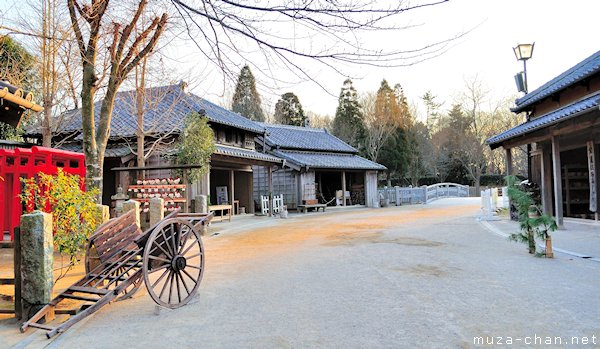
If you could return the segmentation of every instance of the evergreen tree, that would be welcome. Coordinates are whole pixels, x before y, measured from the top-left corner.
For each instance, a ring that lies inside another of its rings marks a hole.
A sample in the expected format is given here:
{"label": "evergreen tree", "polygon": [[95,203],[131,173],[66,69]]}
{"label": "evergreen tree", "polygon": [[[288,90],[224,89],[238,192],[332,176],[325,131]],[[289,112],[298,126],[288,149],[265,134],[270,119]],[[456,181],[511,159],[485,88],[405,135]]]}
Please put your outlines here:
{"label": "evergreen tree", "polygon": [[35,57],[28,52],[21,44],[10,37],[6,35],[7,36],[0,36],[0,76],[1,78],[18,87],[30,91],[35,89],[35,84],[36,80],[34,67],[35,68],[36,61]]}
{"label": "evergreen tree", "polygon": [[333,121],[333,128],[332,133],[339,138],[354,147],[360,149],[364,140],[366,128],[358,98],[357,92],[354,88],[350,79],[344,80],[344,82],[340,92],[339,101],[335,117]]}
{"label": "evergreen tree", "polygon": [[297,96],[291,92],[283,94],[276,104],[275,109],[274,118],[277,123],[289,125],[301,126],[305,126],[307,118],[305,114]]}
{"label": "evergreen tree", "polygon": [[241,70],[238,79],[232,103],[232,111],[240,114],[252,120],[263,122],[265,120],[265,116],[261,106],[261,100],[256,88],[256,84],[255,79],[248,65],[245,65]]}
{"label": "evergreen tree", "polygon": [[428,91],[421,97],[426,107],[426,124],[430,132],[437,131],[439,124],[438,126],[440,116],[439,113],[439,109],[443,103],[438,103],[436,100],[437,97],[430,91]]}

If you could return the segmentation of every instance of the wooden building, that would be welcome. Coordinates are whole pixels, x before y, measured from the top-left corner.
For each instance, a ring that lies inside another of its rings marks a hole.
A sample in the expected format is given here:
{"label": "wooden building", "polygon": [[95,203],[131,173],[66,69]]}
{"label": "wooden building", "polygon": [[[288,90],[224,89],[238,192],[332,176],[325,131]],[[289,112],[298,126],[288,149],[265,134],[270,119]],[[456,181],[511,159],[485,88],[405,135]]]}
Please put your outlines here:
{"label": "wooden building", "polygon": [[[144,106],[143,128],[146,135],[146,149],[154,148],[153,154],[147,159],[144,169],[136,167],[136,132],[141,124],[137,117],[138,110],[135,103],[137,97],[136,90],[119,92],[116,96],[109,138],[104,163],[103,204],[111,205],[111,196],[116,193],[119,186],[126,190],[139,179],[143,169],[147,179],[174,177],[173,166],[167,155],[173,152],[173,146],[183,129],[185,117],[192,112],[204,113],[214,134],[216,148],[211,157],[210,170],[201,181],[192,184],[187,192],[179,191],[178,195],[185,196],[186,204],[197,195],[209,195],[213,205],[217,203],[218,197],[217,192],[218,188],[226,188],[227,203],[246,208],[251,212],[254,206],[252,197],[253,187],[252,166],[262,166],[267,167],[280,165],[282,160],[272,155],[255,151],[255,137],[264,133],[263,126],[206,100],[189,92],[185,83],[177,84],[145,89],[143,98]],[[82,152],[81,113],[78,109],[67,112],[66,123],[54,137],[53,143],[63,149]],[[39,133],[30,130],[28,137],[41,137]],[[99,113],[100,103],[95,104],[96,112]],[[180,202],[184,199],[177,197],[171,201]]]}
{"label": "wooden building", "polygon": [[[269,124],[264,123],[266,134],[257,136],[257,145],[259,149],[284,160],[283,165],[274,168],[271,174],[273,191],[274,195],[284,194],[284,203],[288,208],[293,209],[307,200],[317,200],[321,203],[340,204],[338,205],[358,204],[376,208],[379,204],[377,189],[377,173],[386,169],[386,167],[357,155],[357,150],[323,129],[316,128]],[[255,175],[254,193],[255,201],[261,195],[269,194],[265,179],[269,174],[269,168],[256,166],[254,170]],[[345,198],[341,197],[341,193],[346,193]]]}
{"label": "wooden building", "polygon": [[544,212],[555,216],[560,226],[564,217],[599,220],[598,204],[600,122],[600,50],[546,83],[534,91],[516,100],[516,106],[511,109],[514,113],[526,113],[526,122],[490,138],[486,141],[492,149],[502,147],[506,150],[508,172],[511,173],[512,154],[510,149],[529,144],[532,150],[530,154],[532,181],[540,186]]}

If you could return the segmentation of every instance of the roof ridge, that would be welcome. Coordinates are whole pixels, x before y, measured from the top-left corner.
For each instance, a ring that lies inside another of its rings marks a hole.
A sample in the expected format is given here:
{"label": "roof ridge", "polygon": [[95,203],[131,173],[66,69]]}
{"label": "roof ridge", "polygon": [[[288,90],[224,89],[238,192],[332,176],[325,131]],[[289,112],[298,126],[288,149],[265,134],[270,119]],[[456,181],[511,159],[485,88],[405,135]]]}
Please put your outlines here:
{"label": "roof ridge", "polygon": [[309,131],[314,132],[320,132],[327,133],[324,128],[318,128],[302,126],[290,125],[281,124],[277,124],[262,122],[262,123],[265,127],[282,128],[292,129]]}

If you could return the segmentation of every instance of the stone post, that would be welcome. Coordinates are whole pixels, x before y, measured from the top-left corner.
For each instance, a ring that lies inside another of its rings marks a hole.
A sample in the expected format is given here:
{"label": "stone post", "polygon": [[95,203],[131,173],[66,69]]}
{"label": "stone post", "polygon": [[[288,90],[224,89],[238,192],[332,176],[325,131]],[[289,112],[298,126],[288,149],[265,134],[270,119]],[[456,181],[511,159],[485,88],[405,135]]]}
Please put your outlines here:
{"label": "stone post", "polygon": [[109,220],[110,218],[110,213],[109,206],[106,205],[96,204],[96,207],[101,218],[100,220],[100,224],[101,224]]}
{"label": "stone post", "polygon": [[159,222],[164,218],[164,200],[161,198],[155,197],[150,199],[149,206],[149,226],[152,227]]}
{"label": "stone post", "polygon": [[[35,211],[29,214],[25,214],[21,216],[21,286],[22,314],[25,319],[29,319],[32,316],[44,306],[50,302],[52,298],[53,278],[53,242],[52,215],[39,211]],[[49,321],[55,317],[53,312],[46,315],[46,320]]]}
{"label": "stone post", "polygon": [[207,196],[205,195],[200,195],[195,197],[195,203],[194,212],[197,213],[208,213],[208,205]]}
{"label": "stone post", "polygon": [[402,200],[400,192],[400,188],[399,186],[395,186],[394,188],[395,192],[395,197],[396,199],[395,204],[396,206],[400,206]]}
{"label": "stone post", "polygon": [[123,213],[127,213],[129,211],[133,209],[135,213],[136,219],[136,223],[139,228],[141,228],[140,221],[140,204],[138,201],[132,200],[128,200],[123,203]]}

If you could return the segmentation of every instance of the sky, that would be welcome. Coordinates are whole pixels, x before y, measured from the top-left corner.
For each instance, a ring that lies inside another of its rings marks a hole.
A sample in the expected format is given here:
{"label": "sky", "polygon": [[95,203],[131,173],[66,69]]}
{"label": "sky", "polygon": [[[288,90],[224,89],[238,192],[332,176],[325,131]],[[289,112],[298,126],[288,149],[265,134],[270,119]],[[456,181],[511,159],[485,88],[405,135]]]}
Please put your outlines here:
{"label": "sky", "polygon": [[[514,75],[522,69],[522,63],[516,60],[512,47],[520,43],[535,43],[533,57],[527,63],[529,90],[533,90],[600,49],[600,45],[595,45],[600,1],[592,0],[451,0],[439,5],[408,11],[393,18],[394,24],[411,28],[392,32],[378,32],[356,37],[366,47],[385,51],[408,50],[465,33],[463,37],[453,40],[442,55],[414,65],[399,67],[380,67],[334,64],[340,73],[309,60],[294,60],[312,76],[313,80],[300,77],[281,67],[273,64],[259,52],[249,52],[241,57],[230,57],[233,62],[228,67],[233,71],[238,71],[249,62],[256,78],[259,92],[268,112],[272,113],[276,102],[283,93],[292,92],[297,95],[305,110],[319,114],[333,116],[338,103],[338,97],[343,81],[350,76],[359,94],[375,92],[384,78],[392,85],[400,82],[409,100],[423,119],[424,109],[421,98],[428,90],[443,104],[442,110],[451,109],[454,100],[464,89],[465,81],[477,77],[490,92],[490,97],[496,100],[521,96],[515,86]],[[189,81],[191,91],[209,100],[228,107],[236,81],[224,79],[220,69],[205,59],[187,35],[181,35],[179,41],[162,41],[160,51],[166,67],[173,71],[173,78]],[[300,27],[284,23],[268,22],[264,27],[277,36],[286,38],[285,44],[300,50],[327,47],[323,42],[302,32]],[[0,0],[0,11],[9,17],[15,17],[20,8],[17,0]],[[422,3],[428,0],[411,0],[411,4]],[[244,41],[234,43],[243,48]]]}
{"label": "sky", "polygon": [[[290,91],[298,95],[304,109],[320,114],[334,116],[341,84],[347,76],[351,77],[359,94],[376,91],[384,77],[392,85],[400,82],[409,100],[422,113],[423,109],[420,97],[429,89],[443,104],[442,109],[450,109],[453,99],[464,89],[465,81],[477,76],[491,92],[491,98],[499,99],[510,96],[520,96],[515,86],[514,75],[522,69],[522,63],[516,60],[513,49],[518,43],[535,43],[533,57],[527,63],[529,90],[533,90],[600,49],[593,38],[597,32],[597,19],[600,12],[600,2],[592,0],[573,0],[569,1],[547,0],[452,0],[444,4],[407,12],[395,18],[400,24],[413,25],[417,27],[399,32],[374,35],[363,39],[372,45],[386,49],[405,49],[447,38],[462,32],[468,32],[465,36],[452,42],[451,47],[441,56],[412,66],[392,68],[358,67],[345,67],[346,76],[324,68],[312,69],[318,83],[291,78],[291,83],[283,84],[273,81],[253,69],[260,83],[259,90],[266,106],[272,110],[276,101],[281,94]],[[202,66],[202,78],[192,84],[192,91],[218,103],[226,104],[231,97],[231,82],[224,85],[221,76],[209,66]],[[190,64],[178,59],[178,64],[188,68]],[[284,76],[289,72],[281,71],[278,76]]]}

